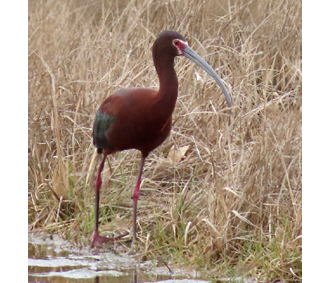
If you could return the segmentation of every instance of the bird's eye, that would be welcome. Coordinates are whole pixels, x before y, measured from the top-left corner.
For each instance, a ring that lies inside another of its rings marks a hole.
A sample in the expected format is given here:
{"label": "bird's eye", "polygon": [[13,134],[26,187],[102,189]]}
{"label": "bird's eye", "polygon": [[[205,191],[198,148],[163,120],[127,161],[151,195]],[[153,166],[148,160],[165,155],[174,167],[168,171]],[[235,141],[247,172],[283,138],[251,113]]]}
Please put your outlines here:
{"label": "bird's eye", "polygon": [[177,47],[180,53],[180,56],[183,52],[184,48],[188,45],[187,42],[185,42],[179,39],[174,39],[173,41],[173,45]]}

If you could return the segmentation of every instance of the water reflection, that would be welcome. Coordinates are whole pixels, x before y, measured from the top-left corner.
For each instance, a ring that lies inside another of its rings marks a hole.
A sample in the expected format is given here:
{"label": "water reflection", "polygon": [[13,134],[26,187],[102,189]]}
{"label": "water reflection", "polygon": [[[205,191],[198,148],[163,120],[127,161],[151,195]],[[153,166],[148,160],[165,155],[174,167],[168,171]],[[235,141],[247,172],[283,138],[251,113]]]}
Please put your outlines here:
{"label": "water reflection", "polygon": [[[161,258],[148,261],[140,261],[133,257],[124,253],[120,254],[107,250],[98,253],[92,252],[87,248],[77,248],[64,241],[59,237],[55,235],[52,238],[47,235],[41,233],[37,234],[29,234],[28,255],[28,272],[29,282],[76,283],[74,282],[91,283],[99,282],[104,283],[108,282],[115,283],[157,282],[159,280],[166,280],[174,278],[179,279],[179,278],[196,277],[197,273],[193,275],[191,271],[170,268],[169,264]],[[190,283],[197,282],[196,279]],[[206,281],[198,281],[202,282],[206,283]]]}

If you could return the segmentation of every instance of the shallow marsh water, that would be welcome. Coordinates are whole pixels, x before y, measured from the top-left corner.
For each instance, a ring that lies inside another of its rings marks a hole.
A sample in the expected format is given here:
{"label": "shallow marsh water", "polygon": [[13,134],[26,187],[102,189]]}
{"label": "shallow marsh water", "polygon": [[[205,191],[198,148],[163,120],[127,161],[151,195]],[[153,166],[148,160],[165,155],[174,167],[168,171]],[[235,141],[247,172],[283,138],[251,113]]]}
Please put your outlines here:
{"label": "shallow marsh water", "polygon": [[187,283],[209,283],[209,281],[198,279],[202,275],[195,271],[181,269],[176,267],[170,266],[172,274],[164,264],[157,264],[157,260],[140,262],[133,257],[124,253],[119,254],[109,249],[101,251],[91,251],[88,247],[84,248],[78,248],[71,245],[62,239],[56,234],[51,236],[41,232],[29,232],[28,237],[28,282],[36,282],[73,283],[80,282],[89,283],[96,282],[103,283],[107,282],[120,283],[146,282]]}

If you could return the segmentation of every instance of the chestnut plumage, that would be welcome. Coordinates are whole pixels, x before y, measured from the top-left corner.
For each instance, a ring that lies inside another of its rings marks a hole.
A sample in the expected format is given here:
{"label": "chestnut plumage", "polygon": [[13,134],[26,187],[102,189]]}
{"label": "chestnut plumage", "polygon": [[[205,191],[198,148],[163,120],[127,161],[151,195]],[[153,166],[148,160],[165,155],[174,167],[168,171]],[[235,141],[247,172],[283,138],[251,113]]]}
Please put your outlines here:
{"label": "chestnut plumage", "polygon": [[102,244],[106,242],[118,239],[124,235],[114,238],[103,237],[99,235],[98,226],[99,198],[100,188],[102,183],[101,175],[107,155],[120,151],[130,149],[138,149],[141,153],[141,161],[138,173],[137,181],[133,193],[133,237],[132,246],[136,239],[136,231],[137,205],[139,194],[142,173],[145,160],[151,151],[163,143],[170,133],[172,122],[172,114],[174,110],[178,93],[178,81],[174,66],[174,58],[177,56],[185,56],[205,70],[217,83],[221,88],[226,98],[227,103],[230,107],[232,103],[228,92],[221,80],[213,69],[195,52],[188,46],[187,41],[182,35],[174,31],[165,31],[158,35],[153,45],[152,50],[153,60],[159,79],[159,91],[145,88],[128,88],[119,90],[106,99],[102,104],[96,114],[93,130],[93,143],[97,148],[97,152],[104,154],[95,178],[95,224],[92,239],[91,247]]}

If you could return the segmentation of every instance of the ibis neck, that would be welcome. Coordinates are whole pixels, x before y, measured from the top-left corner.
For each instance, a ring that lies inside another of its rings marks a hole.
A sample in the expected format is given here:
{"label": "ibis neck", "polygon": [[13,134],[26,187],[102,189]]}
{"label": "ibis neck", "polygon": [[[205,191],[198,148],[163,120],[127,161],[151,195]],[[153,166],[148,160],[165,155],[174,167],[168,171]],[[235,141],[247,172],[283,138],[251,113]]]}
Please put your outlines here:
{"label": "ibis neck", "polygon": [[178,81],[174,67],[174,57],[158,56],[162,58],[155,58],[154,63],[155,61],[155,67],[159,78],[159,82],[160,86],[158,93],[158,102],[162,104],[162,109],[170,116],[174,110],[174,109],[178,94]]}

